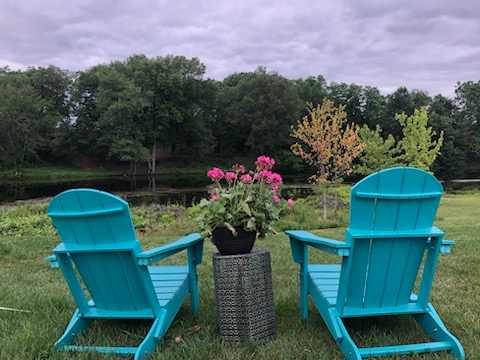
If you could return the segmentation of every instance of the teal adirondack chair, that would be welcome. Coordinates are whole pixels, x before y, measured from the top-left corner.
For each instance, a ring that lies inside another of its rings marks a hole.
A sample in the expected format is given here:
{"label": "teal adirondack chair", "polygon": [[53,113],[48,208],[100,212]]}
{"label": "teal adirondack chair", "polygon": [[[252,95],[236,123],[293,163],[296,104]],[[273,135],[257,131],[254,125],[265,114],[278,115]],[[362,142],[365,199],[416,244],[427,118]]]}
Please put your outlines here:
{"label": "teal adirondack chair", "polygon": [[[78,308],[75,312],[63,335],[55,344],[57,350],[74,351],[93,351],[112,354],[133,355],[135,360],[141,360],[148,354],[153,352],[157,343],[163,337],[188,294],[191,296],[191,306],[194,313],[198,311],[199,301],[196,267],[202,261],[203,239],[199,234],[191,234],[169,244],[147,251],[142,251],[133,226],[128,205],[125,201],[108,193],[90,189],[76,189],[62,192],[52,200],[48,209],[48,213],[63,242],[54,249],[54,255],[49,257],[52,267],[60,267]],[[136,347],[118,347],[84,346],[72,345],[74,337],[87,327],[92,319],[150,319],[154,321],[144,340]],[[148,265],[186,249],[188,253],[188,264],[184,266],[167,265],[155,267]]]}
{"label": "teal adirondack chair", "polygon": [[[443,190],[442,185],[431,174],[415,168],[391,168],[370,175],[355,185],[351,192],[350,224],[346,232],[346,241],[342,242],[325,238],[303,231],[288,231],[294,261],[300,264],[300,312],[303,319],[308,317],[308,296],[309,294],[346,359],[360,359],[368,357],[442,351],[450,351],[457,359],[464,359],[464,351],[460,343],[447,329],[429,301],[435,271],[440,253],[449,252],[454,241],[443,240],[444,233],[433,224]],[[433,340],[432,342],[403,345],[363,348],[356,347],[344,324],[344,318],[410,314]],[[342,260],[340,265],[309,264],[308,259],[309,246],[341,256]],[[413,293],[415,282],[424,257],[424,264],[418,295]]]}

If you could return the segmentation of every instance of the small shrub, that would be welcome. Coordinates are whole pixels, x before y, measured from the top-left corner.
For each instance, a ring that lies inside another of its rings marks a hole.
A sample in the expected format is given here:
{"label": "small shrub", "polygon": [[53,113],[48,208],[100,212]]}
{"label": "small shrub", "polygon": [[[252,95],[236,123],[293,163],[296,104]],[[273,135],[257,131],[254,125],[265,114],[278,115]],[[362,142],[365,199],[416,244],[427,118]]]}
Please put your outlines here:
{"label": "small shrub", "polygon": [[47,204],[24,204],[16,206],[7,206],[0,210],[0,236],[11,236],[15,237],[30,236],[55,236],[55,231],[47,214]]}
{"label": "small shrub", "polygon": [[[345,226],[348,220],[348,212],[346,207],[344,206],[337,208],[330,206],[327,207],[327,215],[324,219],[323,212],[322,196],[315,193],[303,199],[298,199],[292,209],[282,211],[280,219],[276,226],[277,230],[299,229],[306,230],[311,230],[336,227]],[[339,196],[339,202],[341,201]]]}
{"label": "small shrub", "polygon": [[[22,204],[7,206],[0,208],[0,237],[27,237],[31,238],[42,237],[52,238],[56,237],[56,232],[47,213],[47,203],[43,204]],[[182,231],[190,229],[194,229],[192,217],[187,216],[185,207],[177,205],[170,205],[166,206],[154,204],[146,206],[136,206],[131,208],[133,222],[135,227],[139,232],[144,233],[155,232],[164,230],[173,231],[175,230]]]}
{"label": "small shrub", "polygon": [[145,205],[134,207],[132,209],[132,218],[135,228],[141,232],[155,232],[173,227],[180,228],[188,228],[191,222],[193,222],[186,213],[186,208],[179,205],[164,205],[152,204],[145,206]]}

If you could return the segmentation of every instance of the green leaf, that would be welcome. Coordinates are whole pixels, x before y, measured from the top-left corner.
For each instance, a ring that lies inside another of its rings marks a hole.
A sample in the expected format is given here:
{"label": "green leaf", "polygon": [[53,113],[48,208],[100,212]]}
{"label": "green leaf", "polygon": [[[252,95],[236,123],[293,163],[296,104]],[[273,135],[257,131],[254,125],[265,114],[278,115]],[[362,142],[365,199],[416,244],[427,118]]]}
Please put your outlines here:
{"label": "green leaf", "polygon": [[256,230],[256,225],[255,218],[250,218],[247,223],[246,228],[249,230]]}
{"label": "green leaf", "polygon": [[248,204],[249,203],[243,202],[242,202],[241,206],[244,212],[249,216],[253,215],[251,213],[251,212],[250,208]]}
{"label": "green leaf", "polygon": [[206,199],[202,199],[199,204],[198,206],[202,207],[202,208],[209,205],[210,202]]}

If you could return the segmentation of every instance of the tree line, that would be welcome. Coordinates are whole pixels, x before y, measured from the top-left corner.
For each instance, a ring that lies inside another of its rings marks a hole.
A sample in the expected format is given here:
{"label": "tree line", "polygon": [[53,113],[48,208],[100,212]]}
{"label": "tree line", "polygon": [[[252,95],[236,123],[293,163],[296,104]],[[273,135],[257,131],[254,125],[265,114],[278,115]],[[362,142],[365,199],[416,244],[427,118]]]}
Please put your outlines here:
{"label": "tree line", "polygon": [[327,99],[344,108],[348,122],[372,131],[366,134],[379,144],[379,151],[402,137],[402,126],[397,114],[413,115],[416,109],[425,108],[428,116],[428,125],[438,134],[443,133],[443,145],[433,165],[434,173],[443,178],[475,177],[480,175],[480,81],[457,82],[454,98],[400,87],[391,94],[383,94],[375,87],[326,81],[321,75],[298,79],[289,79],[260,67],[253,72],[235,73],[220,81],[205,78],[206,67],[196,58],[169,56],[150,58],[143,55],[134,55],[125,60],[95,66],[80,72],[65,71],[53,66],[30,68],[22,71],[0,68],[0,168],[19,168],[40,163],[75,163],[82,159],[89,159],[98,163],[129,161],[133,171],[137,163],[146,163],[151,174],[157,171],[157,154],[162,153],[194,162],[202,159],[248,157],[263,153],[275,156],[286,170],[302,171],[302,162],[289,150],[295,139],[291,138],[292,127],[308,113],[308,106],[315,106]]}
{"label": "tree line", "polygon": [[346,176],[355,175],[368,175],[374,172],[390,167],[397,166],[415,167],[430,172],[434,162],[438,156],[443,143],[443,130],[438,136],[428,124],[428,115],[426,107],[415,109],[414,114],[408,117],[404,112],[395,115],[402,129],[403,137],[397,141],[390,135],[384,139],[379,124],[374,130],[365,125],[361,127],[356,124],[348,123],[344,105],[335,106],[331,100],[325,99],[321,105],[309,106],[309,113],[293,127],[291,136],[297,140],[291,147],[292,153],[296,155],[309,165],[316,172],[308,180],[313,183],[342,182]]}

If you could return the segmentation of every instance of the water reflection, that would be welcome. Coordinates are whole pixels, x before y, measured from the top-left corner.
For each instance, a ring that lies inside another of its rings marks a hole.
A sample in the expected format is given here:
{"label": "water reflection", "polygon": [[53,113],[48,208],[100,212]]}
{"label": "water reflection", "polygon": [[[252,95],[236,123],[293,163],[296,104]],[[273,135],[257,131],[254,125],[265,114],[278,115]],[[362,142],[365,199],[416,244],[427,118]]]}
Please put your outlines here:
{"label": "water reflection", "polygon": [[78,180],[62,180],[62,179],[43,181],[8,181],[0,182],[0,202],[5,202],[55,196],[62,191],[74,188],[92,188],[115,193],[122,192],[168,192],[172,190],[188,189],[205,190],[209,180],[203,176],[187,175],[169,175],[167,176],[157,175],[155,179],[148,176],[116,176]]}
{"label": "water reflection", "polygon": [[[64,180],[60,178],[55,180],[39,181],[0,181],[0,203],[46,197],[52,197],[65,190],[76,188],[92,188],[110,192],[122,194],[130,203],[137,204],[153,203],[166,204],[173,203],[187,205],[194,203],[207,196],[207,186],[211,183],[205,175],[191,174],[174,174],[172,175],[159,175],[155,177],[138,175],[134,176],[123,175],[79,180]],[[312,188],[304,183],[306,177],[299,175],[288,175],[284,177],[286,185],[283,191],[283,195],[298,198],[304,197],[312,192]],[[448,183],[444,182],[444,186],[447,191],[452,191],[470,189],[478,189],[480,185],[479,180],[452,180]]]}
{"label": "water reflection", "polygon": [[[211,183],[205,175],[180,174],[178,175],[159,175],[155,177],[147,176],[116,176],[78,180],[65,180],[59,179],[40,182],[18,181],[12,181],[0,182],[0,203],[46,197],[52,197],[63,191],[74,188],[91,188],[116,193],[120,193],[132,204],[156,203],[163,204],[175,203],[189,206],[207,196],[207,186]],[[308,185],[287,185],[284,191],[284,196],[291,195],[298,197],[302,197],[312,191]],[[291,184],[299,179],[292,177],[287,177],[286,182]]]}

